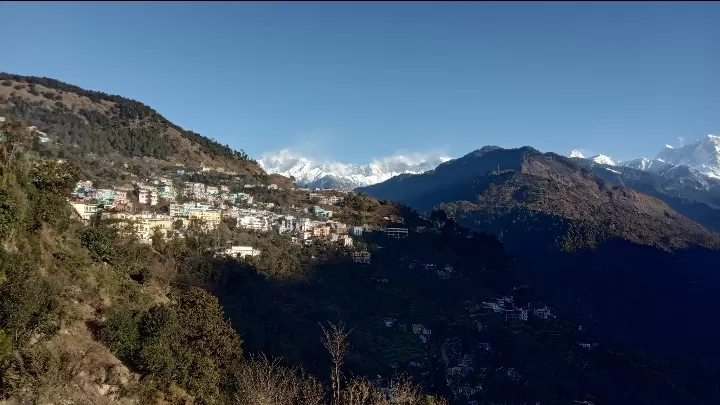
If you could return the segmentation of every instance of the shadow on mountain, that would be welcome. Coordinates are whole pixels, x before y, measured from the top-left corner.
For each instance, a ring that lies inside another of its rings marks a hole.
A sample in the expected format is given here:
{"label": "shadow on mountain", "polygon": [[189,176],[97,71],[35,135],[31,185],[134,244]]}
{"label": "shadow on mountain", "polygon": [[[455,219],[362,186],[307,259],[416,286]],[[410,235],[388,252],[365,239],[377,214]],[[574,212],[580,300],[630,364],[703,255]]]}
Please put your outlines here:
{"label": "shadow on mountain", "polygon": [[[440,350],[442,343],[454,339],[467,353],[476,355],[474,364],[493,370],[483,378],[484,400],[517,403],[533,400],[543,403],[571,403],[581,397],[598,403],[709,404],[718,401],[713,372],[678,360],[658,359],[591,332],[596,327],[610,337],[620,335],[624,341],[650,347],[687,341],[682,328],[695,326],[692,333],[705,327],[706,336],[713,336],[710,324],[716,313],[697,311],[689,316],[682,307],[672,307],[680,298],[685,306],[699,305],[712,290],[681,288],[688,293],[668,298],[669,289],[691,280],[667,271],[667,254],[639,253],[631,243],[608,243],[593,252],[546,257],[555,264],[549,267],[514,261],[494,236],[473,233],[449,220],[439,233],[412,234],[405,240],[387,239],[381,232],[364,235],[372,253],[372,265],[355,264],[340,256],[313,265],[304,279],[288,281],[260,272],[250,261],[216,261],[204,284],[218,296],[229,318],[244,340],[246,351],[261,351],[281,357],[290,364],[302,365],[318,376],[328,375],[329,358],[320,342],[320,322],[343,322],[352,329],[352,348],[344,371],[349,375],[389,376],[398,371],[409,371],[424,386],[449,397]],[[572,317],[588,316],[583,331],[562,319],[552,320],[533,319],[522,325],[508,325],[501,316],[484,315],[474,321],[466,316],[468,306],[483,299],[512,293],[519,305],[556,301]],[[411,325],[419,322],[432,330],[431,340],[425,346],[412,331]],[[423,269],[424,265],[453,266],[454,272],[451,279],[438,279],[434,270]],[[512,290],[519,275],[534,283],[538,289]],[[524,376],[521,384],[508,381],[504,370],[511,366]],[[690,251],[678,254],[691,256],[695,266],[714,260],[714,256],[700,256]],[[577,341],[603,341],[598,350],[588,351],[578,348]],[[648,266],[659,266],[651,286],[644,287]],[[711,341],[710,337],[692,342],[698,353],[710,353],[703,345]],[[426,364],[424,374],[407,366],[411,361]],[[477,351],[477,342],[489,342],[494,351]],[[653,343],[644,342],[653,332],[664,335]],[[395,325],[391,328],[384,325],[384,318],[392,318]],[[707,274],[697,274],[697,280],[714,280]],[[479,330],[476,321],[480,320],[485,327]]]}
{"label": "shadow on mountain", "polygon": [[634,347],[657,354],[673,356],[720,368],[720,331],[713,321],[720,313],[720,307],[714,298],[720,295],[718,236],[688,219],[658,199],[605,181],[567,158],[550,153],[541,153],[529,147],[508,150],[488,147],[441,165],[433,172],[391,180],[361,189],[373,197],[399,201],[421,211],[428,211],[434,207],[443,209],[461,225],[475,231],[498,235],[510,253],[518,258],[513,269],[573,320]]}
{"label": "shadow on mountain", "polygon": [[[517,261],[516,270],[544,295],[552,299],[556,306],[564,309],[568,316],[580,323],[634,346],[663,356],[676,356],[716,367],[720,366],[720,328],[712,320],[720,317],[720,307],[715,303],[720,290],[720,275],[717,271],[720,256],[718,252],[702,248],[689,248],[671,253],[621,240],[613,240],[601,244],[590,252],[549,254],[541,259]],[[522,248],[515,250],[518,257],[526,257]]]}

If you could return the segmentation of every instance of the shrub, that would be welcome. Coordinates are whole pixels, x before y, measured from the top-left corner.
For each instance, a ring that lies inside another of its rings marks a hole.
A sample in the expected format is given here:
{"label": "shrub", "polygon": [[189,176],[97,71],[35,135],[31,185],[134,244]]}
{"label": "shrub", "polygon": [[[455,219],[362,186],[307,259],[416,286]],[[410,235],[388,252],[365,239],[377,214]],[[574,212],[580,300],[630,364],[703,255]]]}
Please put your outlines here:
{"label": "shrub", "polygon": [[114,349],[118,357],[126,359],[131,358],[140,345],[139,322],[139,315],[127,308],[119,308],[109,313],[104,324],[99,333],[101,340]]}
{"label": "shrub", "polygon": [[101,227],[97,227],[87,228],[81,231],[80,236],[81,244],[87,248],[92,258],[97,261],[110,262],[113,258],[115,251],[115,246],[117,238],[117,232],[112,228],[103,226]]}
{"label": "shrub", "polygon": [[4,360],[10,357],[13,351],[13,347],[12,342],[9,336],[0,328],[0,364],[2,364]]}

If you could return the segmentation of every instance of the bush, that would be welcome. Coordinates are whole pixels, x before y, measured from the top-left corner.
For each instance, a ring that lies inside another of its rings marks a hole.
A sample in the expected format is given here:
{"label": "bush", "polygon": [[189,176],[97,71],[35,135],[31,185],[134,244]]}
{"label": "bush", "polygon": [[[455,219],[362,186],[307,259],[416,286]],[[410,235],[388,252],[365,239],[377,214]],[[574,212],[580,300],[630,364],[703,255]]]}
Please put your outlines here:
{"label": "bush", "polygon": [[13,351],[13,347],[12,342],[9,336],[0,328],[0,364],[2,364],[4,360],[10,357]]}
{"label": "bush", "polygon": [[8,80],[3,80],[1,84],[8,87],[12,85],[12,82]]}
{"label": "bush", "polygon": [[7,278],[0,286],[0,323],[5,333],[11,336],[14,347],[23,348],[33,335],[37,334],[50,336],[57,332],[60,323],[61,309],[57,298],[59,294],[54,287],[47,281],[39,278],[35,272],[34,265],[27,258],[20,255],[0,252],[0,264]]}
{"label": "bush", "polygon": [[140,342],[139,323],[139,315],[131,310],[124,308],[120,308],[109,313],[104,324],[99,333],[101,340],[114,349],[118,357],[125,359],[131,358],[139,347]]}
{"label": "bush", "polygon": [[112,261],[115,251],[115,246],[117,239],[117,233],[113,228],[103,226],[99,227],[86,228],[80,232],[80,240],[82,245],[87,248],[92,258],[97,261],[108,262]]}

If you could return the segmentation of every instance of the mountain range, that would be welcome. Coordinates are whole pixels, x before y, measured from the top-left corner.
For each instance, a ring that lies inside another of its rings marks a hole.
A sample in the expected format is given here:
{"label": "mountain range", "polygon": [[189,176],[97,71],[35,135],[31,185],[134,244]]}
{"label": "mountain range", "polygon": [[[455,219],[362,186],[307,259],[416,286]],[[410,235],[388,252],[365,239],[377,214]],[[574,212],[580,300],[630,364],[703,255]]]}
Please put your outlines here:
{"label": "mountain range", "polygon": [[572,158],[591,160],[595,163],[611,166],[621,166],[661,174],[678,167],[683,166],[705,176],[715,179],[720,179],[720,137],[711,134],[706,137],[690,144],[677,148],[668,145],[654,158],[647,158],[643,157],[624,161],[618,161],[608,156],[600,154],[587,158],[579,151],[573,150],[568,156]]}
{"label": "mountain range", "polygon": [[[568,156],[583,165],[590,167],[598,165],[610,173],[614,173],[628,179],[618,179],[619,182],[645,176],[632,170],[645,172],[662,178],[654,178],[650,181],[663,183],[664,190],[681,197],[698,192],[709,192],[714,198],[698,197],[701,202],[713,205],[716,197],[720,195],[720,136],[709,135],[705,138],[679,148],[674,148],[668,145],[654,158],[640,158],[624,161],[620,161],[602,154],[587,158],[579,151],[573,150]],[[418,154],[410,156],[395,156],[377,159],[367,164],[347,164],[336,162],[322,163],[296,155],[287,149],[275,154],[266,154],[258,160],[259,165],[267,172],[294,178],[298,185],[316,188],[335,188],[347,191],[357,188],[379,183],[401,174],[417,174],[430,170],[452,158],[445,156],[434,156]]]}
{"label": "mountain range", "polygon": [[452,158],[443,156],[433,157],[427,155],[418,154],[408,155],[398,155],[376,159],[366,164],[347,164],[336,162],[317,162],[304,157],[294,155],[290,150],[283,150],[276,154],[267,154],[258,160],[259,165],[268,173],[281,175],[294,178],[297,184],[304,187],[319,188],[335,188],[347,191],[360,187],[380,183],[396,175],[409,173],[413,174],[420,173],[433,169],[438,165]]}

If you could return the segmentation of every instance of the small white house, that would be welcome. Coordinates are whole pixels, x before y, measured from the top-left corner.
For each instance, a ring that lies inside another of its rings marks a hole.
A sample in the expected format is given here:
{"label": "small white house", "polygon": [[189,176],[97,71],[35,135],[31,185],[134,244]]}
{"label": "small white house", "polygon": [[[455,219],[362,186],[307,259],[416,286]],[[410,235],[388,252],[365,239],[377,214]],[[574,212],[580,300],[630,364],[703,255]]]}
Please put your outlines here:
{"label": "small white house", "polygon": [[231,247],[221,252],[222,254],[233,257],[240,258],[260,256],[261,251],[250,246],[231,246]]}

